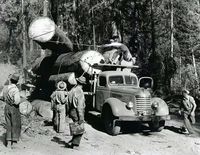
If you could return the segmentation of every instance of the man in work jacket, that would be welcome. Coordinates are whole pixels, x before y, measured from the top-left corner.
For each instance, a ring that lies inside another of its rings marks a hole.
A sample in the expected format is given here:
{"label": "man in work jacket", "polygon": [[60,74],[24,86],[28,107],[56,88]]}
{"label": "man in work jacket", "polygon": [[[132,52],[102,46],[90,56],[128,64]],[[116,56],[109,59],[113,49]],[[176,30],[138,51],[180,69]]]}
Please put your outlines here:
{"label": "man in work jacket", "polygon": [[[82,85],[87,83],[85,77],[81,76],[82,77],[77,78],[77,83],[69,92],[68,98],[69,106],[69,116],[73,121],[74,123],[78,123],[80,126],[83,122],[84,124],[84,118],[85,104],[85,100],[84,93],[82,89]],[[72,143],[67,146],[67,147],[72,148],[77,147],[81,144],[80,143],[83,133],[81,133],[77,135],[72,135],[72,140],[69,142]]]}
{"label": "man in work jacket", "polygon": [[65,121],[66,111],[66,105],[68,92],[66,90],[67,85],[66,84],[64,81],[59,81],[57,84],[57,89],[52,93],[51,98],[52,107],[53,113],[53,122],[54,128],[56,131],[56,132],[60,133],[64,132],[65,128],[65,123],[66,125]]}
{"label": "man in work jacket", "polygon": [[16,73],[15,73],[11,76],[10,80],[10,84],[5,86],[4,87],[0,96],[1,96],[1,99],[6,103],[4,111],[5,115],[6,127],[6,143],[7,147],[9,147],[13,148],[13,145],[16,144],[19,139],[21,131],[21,117],[19,109],[20,97],[19,89],[17,88],[16,84],[17,84],[19,79],[19,75]]}
{"label": "man in work jacket", "polygon": [[[191,124],[195,124],[195,113],[196,105],[195,101],[193,97],[189,95],[189,91],[185,89],[182,91],[183,97],[183,99],[181,107],[181,113],[183,117],[184,121],[184,125],[188,131],[190,135],[195,133],[193,128]],[[185,129],[184,127],[183,127],[182,128],[183,133]]]}

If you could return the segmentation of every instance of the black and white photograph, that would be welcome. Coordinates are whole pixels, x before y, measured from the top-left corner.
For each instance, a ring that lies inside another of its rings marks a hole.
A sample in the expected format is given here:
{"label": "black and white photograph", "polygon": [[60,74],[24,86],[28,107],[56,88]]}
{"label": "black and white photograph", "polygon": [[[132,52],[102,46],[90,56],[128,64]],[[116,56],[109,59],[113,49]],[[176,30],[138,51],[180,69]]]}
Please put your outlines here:
{"label": "black and white photograph", "polygon": [[6,155],[200,155],[200,0],[0,0],[0,155]]}

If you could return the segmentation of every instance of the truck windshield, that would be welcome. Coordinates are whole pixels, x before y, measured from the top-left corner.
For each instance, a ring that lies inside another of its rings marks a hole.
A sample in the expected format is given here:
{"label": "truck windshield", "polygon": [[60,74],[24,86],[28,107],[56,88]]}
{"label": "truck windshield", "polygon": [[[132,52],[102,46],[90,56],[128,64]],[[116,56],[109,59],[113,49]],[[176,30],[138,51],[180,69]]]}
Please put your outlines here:
{"label": "truck windshield", "polygon": [[113,85],[123,84],[123,77],[121,76],[110,76],[109,78],[109,82],[112,86]]}
{"label": "truck windshield", "polygon": [[137,86],[138,83],[136,77],[132,76],[125,76],[125,83],[128,85],[132,85]]}
{"label": "truck windshield", "polygon": [[127,76],[125,75],[123,79],[123,76],[111,76],[109,77],[109,81],[110,85],[128,85],[137,86],[138,84],[136,77],[132,76],[128,76],[127,74]]}

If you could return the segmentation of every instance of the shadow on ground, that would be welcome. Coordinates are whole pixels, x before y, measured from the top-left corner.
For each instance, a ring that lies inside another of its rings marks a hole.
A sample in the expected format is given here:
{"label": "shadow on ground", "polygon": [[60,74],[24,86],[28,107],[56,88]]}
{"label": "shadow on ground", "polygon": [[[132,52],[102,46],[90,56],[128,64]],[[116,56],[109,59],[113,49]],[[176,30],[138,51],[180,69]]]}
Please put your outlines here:
{"label": "shadow on ground", "polygon": [[3,133],[0,137],[0,139],[4,146],[6,146],[6,133]]}
{"label": "shadow on ground", "polygon": [[55,142],[62,145],[67,146],[68,144],[69,143],[64,141],[60,138],[58,137],[54,137],[50,140],[53,142]]}
{"label": "shadow on ground", "polygon": [[[193,125],[192,125],[194,129],[195,133],[195,135],[199,136],[200,138],[200,121],[199,117],[200,117],[199,115],[196,115],[195,118],[196,119],[196,123]],[[179,114],[175,113],[171,114],[171,120],[178,121],[180,124],[180,121],[182,125],[181,126],[183,125],[183,119]],[[185,134],[181,132],[180,131],[180,127],[172,126],[165,126],[165,130],[166,129],[179,134]]]}
{"label": "shadow on ground", "polygon": [[44,126],[53,126],[53,122],[51,121],[45,120],[44,122]]}
{"label": "shadow on ground", "polygon": [[91,125],[92,127],[98,131],[103,132],[105,132],[103,123],[102,122],[100,117],[92,115],[93,114],[87,114],[87,116],[85,118],[87,123]]}
{"label": "shadow on ground", "polygon": [[[149,125],[138,123],[140,122],[121,122],[121,133],[119,134],[134,134],[138,133],[145,136],[151,135],[151,132],[148,126]],[[89,124],[95,129],[101,132],[106,132],[104,128],[104,125],[100,118],[96,116],[92,115],[87,115],[86,120],[88,124]]]}

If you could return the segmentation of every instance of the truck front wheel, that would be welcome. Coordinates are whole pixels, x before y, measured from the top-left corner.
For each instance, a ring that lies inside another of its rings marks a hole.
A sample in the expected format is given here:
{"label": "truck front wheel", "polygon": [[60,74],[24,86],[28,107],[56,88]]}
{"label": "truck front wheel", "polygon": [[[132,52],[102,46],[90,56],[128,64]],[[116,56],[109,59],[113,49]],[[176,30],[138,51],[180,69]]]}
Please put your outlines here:
{"label": "truck front wheel", "polygon": [[119,124],[116,124],[114,120],[117,118],[112,114],[112,111],[110,107],[107,107],[103,109],[102,114],[102,120],[104,124],[105,129],[107,133],[114,136],[114,135],[118,135],[120,132],[121,128]]}
{"label": "truck front wheel", "polygon": [[150,130],[154,132],[159,132],[163,130],[165,125],[165,120],[161,120],[159,121],[153,121],[149,123]]}

